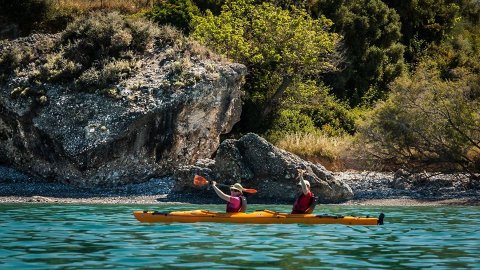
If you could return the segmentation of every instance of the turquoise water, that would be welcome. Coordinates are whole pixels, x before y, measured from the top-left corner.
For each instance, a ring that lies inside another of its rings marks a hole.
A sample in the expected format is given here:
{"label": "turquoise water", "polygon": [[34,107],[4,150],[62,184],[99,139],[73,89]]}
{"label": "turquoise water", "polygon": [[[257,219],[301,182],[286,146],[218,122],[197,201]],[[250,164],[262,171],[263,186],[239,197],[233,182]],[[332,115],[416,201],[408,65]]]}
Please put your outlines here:
{"label": "turquoise water", "polygon": [[[253,225],[206,223],[182,224],[141,224],[130,213],[135,210],[151,209],[165,211],[199,209],[222,211],[225,206],[215,205],[170,205],[166,206],[118,205],[65,205],[43,204],[0,204],[2,215],[0,222],[0,269],[150,269],[154,268],[181,269],[397,269],[480,269],[480,207],[382,207],[348,206],[318,206],[317,214],[354,215],[377,215],[381,210],[386,213],[386,224],[382,226],[310,225],[287,224],[283,225]],[[289,211],[289,206],[251,205],[250,209],[267,209]]]}

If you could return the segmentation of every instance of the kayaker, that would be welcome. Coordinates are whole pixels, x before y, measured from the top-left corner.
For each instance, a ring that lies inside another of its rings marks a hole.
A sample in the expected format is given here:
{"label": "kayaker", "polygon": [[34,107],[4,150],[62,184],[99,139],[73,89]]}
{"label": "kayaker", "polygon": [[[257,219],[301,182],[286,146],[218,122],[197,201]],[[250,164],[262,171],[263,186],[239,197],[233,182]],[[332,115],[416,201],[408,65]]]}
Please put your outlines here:
{"label": "kayaker", "polygon": [[246,199],[243,195],[243,188],[241,184],[237,183],[231,186],[230,187],[230,194],[232,195],[228,195],[223,192],[216,186],[216,182],[212,181],[211,183],[214,190],[220,198],[226,201],[227,201],[226,211],[227,213],[244,212],[246,211],[247,203]]}
{"label": "kayaker", "polygon": [[299,174],[299,183],[298,181],[297,186],[299,189],[299,194],[296,199],[293,206],[291,214],[303,214],[310,213],[313,211],[314,203],[314,194],[311,192],[310,187],[310,183],[306,180],[303,179],[303,175],[305,172],[305,170],[300,169],[298,170]]}

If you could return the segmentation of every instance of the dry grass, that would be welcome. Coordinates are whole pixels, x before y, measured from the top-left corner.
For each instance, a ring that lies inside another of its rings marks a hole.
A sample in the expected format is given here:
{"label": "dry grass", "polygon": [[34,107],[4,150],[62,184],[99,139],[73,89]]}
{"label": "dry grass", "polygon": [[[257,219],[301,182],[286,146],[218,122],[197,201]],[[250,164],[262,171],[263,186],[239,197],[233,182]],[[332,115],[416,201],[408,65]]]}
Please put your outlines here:
{"label": "dry grass", "polygon": [[331,170],[338,170],[345,169],[345,158],[352,145],[353,140],[351,136],[334,137],[330,137],[321,134],[303,133],[296,133],[287,135],[276,143],[276,146],[313,162],[318,162]]}
{"label": "dry grass", "polygon": [[50,0],[56,7],[67,9],[86,11],[96,10],[101,9],[105,9],[118,10],[127,13],[135,13],[145,9],[151,8],[153,5],[155,0]]}

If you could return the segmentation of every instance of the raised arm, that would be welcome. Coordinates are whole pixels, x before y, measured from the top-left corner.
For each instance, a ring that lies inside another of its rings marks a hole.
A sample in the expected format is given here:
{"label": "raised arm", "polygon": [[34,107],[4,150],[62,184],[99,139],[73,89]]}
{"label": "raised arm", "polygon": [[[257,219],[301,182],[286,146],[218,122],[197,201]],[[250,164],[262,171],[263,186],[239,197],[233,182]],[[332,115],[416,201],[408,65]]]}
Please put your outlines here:
{"label": "raised arm", "polygon": [[228,202],[230,201],[230,196],[224,193],[216,186],[216,182],[214,181],[212,181],[212,186],[217,195],[222,199]]}
{"label": "raised arm", "polygon": [[303,173],[304,175],[305,171],[300,169],[298,170],[299,172],[299,181],[302,188],[302,191],[304,195],[307,195],[309,191],[310,191],[308,186],[305,183],[303,177]]}

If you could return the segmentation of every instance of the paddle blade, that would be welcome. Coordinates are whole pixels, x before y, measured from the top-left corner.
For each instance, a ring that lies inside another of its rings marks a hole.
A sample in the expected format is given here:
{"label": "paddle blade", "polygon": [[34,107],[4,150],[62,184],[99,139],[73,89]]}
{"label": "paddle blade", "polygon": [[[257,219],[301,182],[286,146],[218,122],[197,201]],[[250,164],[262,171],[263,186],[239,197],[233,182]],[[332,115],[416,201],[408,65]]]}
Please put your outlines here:
{"label": "paddle blade", "polygon": [[257,193],[257,191],[258,190],[249,188],[245,188],[244,187],[243,192],[249,193],[253,193],[251,194]]}
{"label": "paddle blade", "polygon": [[197,175],[194,176],[194,180],[193,182],[195,186],[202,186],[208,184],[208,180],[201,176]]}

